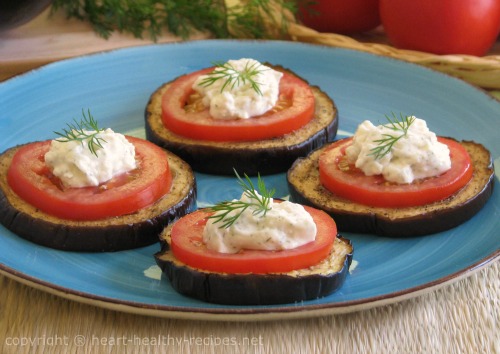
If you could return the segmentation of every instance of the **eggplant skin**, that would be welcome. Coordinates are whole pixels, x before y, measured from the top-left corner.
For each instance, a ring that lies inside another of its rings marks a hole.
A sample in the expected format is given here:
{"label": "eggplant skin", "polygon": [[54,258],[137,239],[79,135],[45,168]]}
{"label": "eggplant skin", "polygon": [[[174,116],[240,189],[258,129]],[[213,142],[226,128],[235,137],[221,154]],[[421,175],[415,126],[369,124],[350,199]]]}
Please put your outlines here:
{"label": "eggplant skin", "polygon": [[80,221],[64,220],[45,213],[27,203],[16,195],[8,185],[6,177],[10,162],[18,147],[14,147],[4,152],[0,157],[0,223],[18,236],[36,244],[64,251],[91,252],[110,252],[137,248],[153,244],[159,241],[159,235],[165,226],[196,208],[196,186],[195,177],[189,166],[179,158],[171,153],[167,154],[171,170],[173,174],[173,184],[170,192],[152,205],[142,209],[133,214],[93,221]]}
{"label": "eggplant skin", "polygon": [[335,269],[327,269],[329,263],[325,262],[325,272],[312,271],[308,269],[300,270],[288,273],[258,274],[235,274],[207,272],[190,267],[176,260],[170,251],[168,243],[163,243],[162,250],[155,255],[156,262],[168,278],[173,288],[182,295],[206,302],[229,305],[263,305],[284,304],[317,299],[327,296],[341,288],[346,279],[353,256],[353,248],[351,242],[341,236],[337,236],[335,247],[341,250],[341,254],[332,254],[328,257],[339,257]]}
{"label": "eggplant skin", "polygon": [[[338,110],[333,100],[317,86],[311,86],[315,97],[315,111],[314,118],[307,124],[301,128],[284,136],[271,139],[255,141],[229,142],[202,141],[187,138],[176,134],[164,127],[162,120],[162,110],[161,105],[162,97],[172,82],[168,82],[159,87],[150,97],[145,109],[145,123],[146,139],[172,152],[188,162],[195,171],[204,173],[222,175],[234,175],[234,169],[248,175],[264,175],[285,172],[298,157],[305,156],[315,149],[333,140],[337,134],[338,126]],[[280,68],[294,75],[290,70]]]}
{"label": "eggplant skin", "polygon": [[318,160],[320,154],[327,146],[317,149],[304,158],[297,159],[287,173],[288,188],[290,193],[290,199],[295,202],[321,209],[334,218],[340,231],[345,232],[366,233],[392,237],[408,237],[428,235],[454,228],[470,219],[482,209],[492,195],[494,186],[494,171],[492,159],[488,150],[481,144],[471,141],[460,141],[470,155],[474,171],[472,180],[458,192],[444,200],[421,206],[405,208],[389,208],[371,207],[349,201],[339,197],[322,186],[319,179]]}

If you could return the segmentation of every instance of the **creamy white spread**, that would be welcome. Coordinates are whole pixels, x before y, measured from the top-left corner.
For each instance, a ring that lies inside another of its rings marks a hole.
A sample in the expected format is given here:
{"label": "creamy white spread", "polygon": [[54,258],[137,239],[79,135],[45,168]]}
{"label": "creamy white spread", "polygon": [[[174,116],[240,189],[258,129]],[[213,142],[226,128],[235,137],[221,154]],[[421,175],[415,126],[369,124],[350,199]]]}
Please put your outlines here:
{"label": "creamy white spread", "polygon": [[450,153],[448,147],[437,140],[436,134],[429,130],[425,121],[415,117],[411,117],[415,119],[408,129],[406,135],[396,141],[390,151],[381,158],[376,158],[372,150],[381,144],[375,140],[385,139],[384,134],[395,136],[403,135],[403,131],[394,131],[387,125],[374,126],[370,121],[365,121],[358,126],[353,139],[353,144],[346,149],[346,155],[349,161],[364,172],[366,176],[377,175],[383,175],[385,180],[402,184],[411,183],[415,180],[439,175],[451,168]]}
{"label": "creamy white spread", "polygon": [[[64,142],[60,138],[51,141],[50,147],[49,151],[45,154],[45,162],[55,176],[59,178],[65,187],[76,187],[97,186],[120,174],[127,172],[136,168],[135,151],[135,147],[126,139],[124,135],[117,133],[110,129],[106,129],[98,133],[97,137],[101,139],[102,148],[95,146],[96,155],[92,153],[88,146],[88,139],[81,142],[76,140]],[[85,131],[89,134],[95,133],[95,131]]]}
{"label": "creamy white spread", "polygon": [[[262,64],[256,60],[243,58],[238,60],[230,60],[221,67],[216,67],[212,75],[216,74],[217,76],[224,71],[226,76],[214,81],[209,85],[200,85],[209,75],[200,75],[193,85],[193,89],[201,94],[203,103],[209,110],[212,117],[218,119],[246,119],[264,114],[274,107],[279,97],[279,85],[282,73]],[[255,70],[258,74],[250,76],[252,80],[245,79],[240,74],[250,70]],[[251,80],[256,83],[260,92],[258,92],[252,87]],[[234,79],[228,83],[227,79],[230,76]]]}
{"label": "creamy white spread", "polygon": [[[208,219],[203,235],[203,241],[208,249],[223,253],[236,253],[243,249],[258,250],[279,250],[292,249],[314,241],[316,237],[317,228],[312,216],[306,211],[302,205],[286,201],[277,204],[271,197],[270,208],[265,215],[255,213],[255,207],[248,207],[232,225],[227,228],[221,227],[221,223],[214,223],[214,219]],[[252,202],[245,192],[241,196],[240,201]],[[237,211],[232,211],[229,216],[233,215]]]}

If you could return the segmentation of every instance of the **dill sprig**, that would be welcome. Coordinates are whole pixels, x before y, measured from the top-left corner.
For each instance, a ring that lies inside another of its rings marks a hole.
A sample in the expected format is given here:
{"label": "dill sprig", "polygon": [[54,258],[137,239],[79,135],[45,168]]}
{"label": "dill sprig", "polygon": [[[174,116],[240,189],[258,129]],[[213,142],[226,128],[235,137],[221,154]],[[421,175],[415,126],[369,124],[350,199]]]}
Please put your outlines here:
{"label": "dill sprig", "polygon": [[106,141],[97,135],[104,130],[99,127],[97,122],[88,109],[87,116],[83,110],[82,111],[83,118],[78,122],[75,118],[73,123],[67,123],[68,129],[63,128],[63,132],[53,132],[61,138],[56,139],[61,142],[78,141],[82,143],[86,140],[88,148],[96,157],[97,155],[96,147],[103,148],[102,143]]}
{"label": "dill sprig", "polygon": [[395,143],[403,137],[407,135],[408,130],[411,125],[415,120],[415,116],[404,115],[400,113],[399,119],[393,112],[391,117],[387,115],[385,117],[389,123],[383,126],[390,129],[400,134],[396,135],[388,134],[382,134],[383,138],[375,140],[373,141],[379,144],[370,150],[371,151],[370,155],[374,155],[375,159],[379,159],[383,157],[389,153],[392,149]]}
{"label": "dill sprig", "polygon": [[263,67],[260,63],[256,62],[251,63],[247,62],[243,70],[237,70],[234,66],[229,63],[218,63],[214,63],[216,69],[207,74],[205,78],[199,83],[200,86],[207,87],[212,85],[219,80],[225,81],[221,88],[221,93],[228,86],[232,89],[237,85],[249,83],[253,90],[260,95],[262,95],[260,88],[260,83],[255,80],[255,77],[264,71]]}
{"label": "dill sprig", "polygon": [[[267,190],[264,182],[258,173],[257,190],[249,177],[245,173],[244,175],[245,179],[242,179],[235,169],[235,173],[239,184],[250,201],[248,202],[238,200],[221,202],[209,208],[216,213],[208,217],[210,219],[215,219],[213,223],[222,222],[221,228],[227,228],[234,224],[244,211],[251,207],[254,207],[253,215],[261,215],[263,218],[271,208],[270,205],[271,199],[275,193],[275,189]],[[234,211],[238,212],[233,215],[229,215]]]}
{"label": "dill sprig", "polygon": [[[146,34],[155,42],[161,35],[165,28],[171,33],[186,39],[193,33],[206,32],[212,33],[216,38],[242,38],[267,39],[286,38],[288,22],[296,20],[285,15],[297,13],[298,5],[297,1],[281,0],[244,0],[234,5],[228,5],[225,0],[149,0],[145,1],[129,0],[53,0],[51,14],[62,9],[68,18],[74,18],[90,23],[96,33],[107,39],[116,31],[130,33],[137,38],[143,38]],[[274,9],[282,10],[278,19],[269,18],[261,14],[269,14]],[[269,29],[269,21],[279,30],[274,32]]]}

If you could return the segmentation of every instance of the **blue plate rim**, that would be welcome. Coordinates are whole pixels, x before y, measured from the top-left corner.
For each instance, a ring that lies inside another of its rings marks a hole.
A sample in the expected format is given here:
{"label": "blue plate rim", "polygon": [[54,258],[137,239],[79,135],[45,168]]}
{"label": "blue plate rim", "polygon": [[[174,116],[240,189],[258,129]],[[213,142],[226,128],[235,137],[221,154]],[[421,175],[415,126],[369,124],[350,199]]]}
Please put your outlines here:
{"label": "blue plate rim", "polygon": [[[433,281],[424,284],[383,295],[348,301],[333,303],[302,305],[298,307],[293,305],[273,308],[245,308],[218,308],[170,306],[158,304],[152,304],[116,299],[76,290],[48,282],[18,271],[0,263],[0,273],[29,286],[40,289],[57,295],[84,303],[88,303],[101,307],[120,311],[143,314],[160,317],[191,319],[254,320],[284,319],[350,312],[392,303],[415,297],[455,282],[473,274],[500,259],[500,249],[498,249],[471,265]],[[396,61],[441,75],[445,76],[478,91],[492,100],[498,101],[493,95],[489,94],[486,90],[462,80],[447,73],[396,58],[370,53],[356,49],[333,47],[322,44],[281,41],[259,40],[213,40],[199,39],[194,41],[139,45],[122,48],[116,48],[59,60],[51,63],[46,64],[10,78],[0,83],[11,82],[32,75],[41,70],[64,63],[91,57],[105,55],[120,51],[135,50],[146,47],[191,44],[198,42],[252,42],[256,43],[269,42],[275,42],[320,47],[336,50],[357,52],[366,55]]]}
{"label": "blue plate rim", "polygon": [[472,275],[495,262],[500,260],[500,250],[496,250],[481,260],[461,270],[431,282],[383,295],[348,301],[320,304],[302,305],[298,307],[292,304],[282,307],[270,308],[260,307],[202,308],[182,306],[153,305],[144,303],[110,298],[72,289],[41,280],[0,264],[0,273],[24,284],[59,296],[64,298],[94,305],[103,308],[158,317],[198,320],[259,321],[266,320],[289,319],[337,314],[357,311],[389,304],[413,298],[438,289]]}

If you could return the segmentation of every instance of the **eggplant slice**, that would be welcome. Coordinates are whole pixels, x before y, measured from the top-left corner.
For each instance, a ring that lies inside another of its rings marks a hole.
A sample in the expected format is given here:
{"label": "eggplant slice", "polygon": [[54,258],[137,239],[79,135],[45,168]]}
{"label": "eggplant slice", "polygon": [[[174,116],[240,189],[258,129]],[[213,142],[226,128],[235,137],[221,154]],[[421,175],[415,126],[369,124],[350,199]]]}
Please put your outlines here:
{"label": "eggplant slice", "polygon": [[308,124],[293,132],[280,137],[266,140],[238,142],[221,142],[194,140],[175,134],[167,129],[162,122],[162,110],[161,106],[162,98],[171,83],[166,83],[156,90],[151,96],[145,110],[145,120],[146,138],[152,142],[174,153],[189,163],[195,171],[212,174],[227,175],[234,175],[234,168],[239,172],[249,175],[278,173],[286,171],[298,157],[303,157],[315,149],[334,139],[338,129],[338,116],[337,109],[332,99],[316,86],[312,86],[315,99],[315,116]]}
{"label": "eggplant slice", "polygon": [[7,182],[7,172],[13,157],[19,147],[14,147],[4,152],[0,157],[0,223],[17,235],[27,240],[48,247],[68,251],[103,252],[131,249],[153,244],[159,241],[159,235],[167,224],[188,213],[196,208],[196,186],[195,177],[189,165],[181,159],[170,152],[166,152],[173,178],[172,186],[170,192],[153,204],[132,214],[93,221],[80,221],[64,220],[45,213],[30,205],[20,198],[12,191]]}
{"label": "eggplant slice", "polygon": [[471,157],[474,173],[471,181],[459,191],[445,200],[417,207],[395,208],[370,207],[341,198],[323,187],[319,179],[318,158],[322,152],[327,146],[317,149],[305,158],[298,159],[288,171],[287,178],[291,200],[323,210],[334,218],[340,231],[345,232],[367,233],[393,237],[407,237],[431,234],[451,229],[463,223],[474,216],[486,203],[492,194],[494,182],[494,172],[491,155],[483,145],[470,141],[460,141]]}
{"label": "eggplant slice", "polygon": [[206,302],[229,305],[260,305],[283,304],[316,299],[326,296],[341,288],[347,276],[353,255],[353,246],[349,240],[338,235],[336,239],[332,250],[328,257],[319,264],[310,268],[297,270],[286,273],[256,274],[236,274],[211,272],[193,268],[176,259],[170,249],[170,233],[171,225],[169,225],[160,236],[162,247],[161,251],[155,254],[157,264],[168,278],[173,288],[180,294]]}

